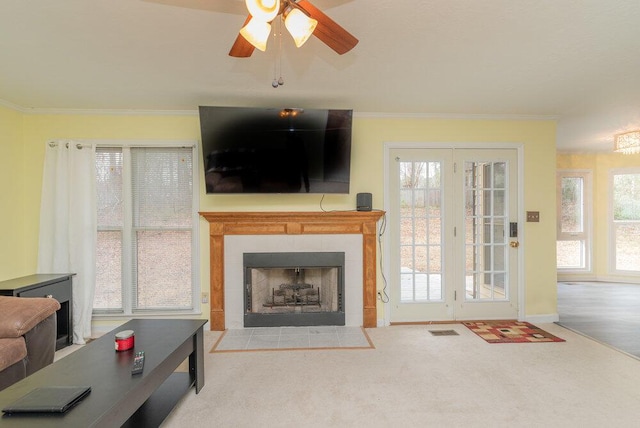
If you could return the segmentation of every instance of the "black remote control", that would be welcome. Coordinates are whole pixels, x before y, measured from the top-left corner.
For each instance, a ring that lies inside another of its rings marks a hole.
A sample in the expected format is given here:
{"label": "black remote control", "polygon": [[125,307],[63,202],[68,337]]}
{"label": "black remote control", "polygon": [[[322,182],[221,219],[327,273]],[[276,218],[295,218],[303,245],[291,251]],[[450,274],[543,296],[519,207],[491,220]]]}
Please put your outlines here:
{"label": "black remote control", "polygon": [[143,372],[144,362],[144,351],[140,351],[135,353],[131,372],[133,376],[134,375],[139,374]]}

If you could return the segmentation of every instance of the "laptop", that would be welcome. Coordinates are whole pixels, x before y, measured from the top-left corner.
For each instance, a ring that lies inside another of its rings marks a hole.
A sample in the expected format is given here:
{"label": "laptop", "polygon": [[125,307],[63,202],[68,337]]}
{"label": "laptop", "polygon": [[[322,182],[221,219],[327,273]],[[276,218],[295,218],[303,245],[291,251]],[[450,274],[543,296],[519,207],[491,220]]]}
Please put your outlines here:
{"label": "laptop", "polygon": [[53,386],[49,387],[42,387],[36,388],[1,410],[6,413],[64,413],[74,406],[90,393],[91,389],[89,386]]}

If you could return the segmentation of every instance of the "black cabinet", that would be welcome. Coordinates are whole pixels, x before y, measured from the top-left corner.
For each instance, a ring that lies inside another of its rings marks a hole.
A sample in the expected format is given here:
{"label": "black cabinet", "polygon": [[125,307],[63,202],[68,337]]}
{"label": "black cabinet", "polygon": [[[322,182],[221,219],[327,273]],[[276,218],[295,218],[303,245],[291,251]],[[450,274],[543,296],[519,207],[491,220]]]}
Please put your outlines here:
{"label": "black cabinet", "polygon": [[56,298],[62,307],[56,312],[57,324],[56,351],[71,344],[73,339],[72,308],[72,278],[73,274],[36,274],[0,282],[0,295],[8,296],[27,297],[41,297]]}

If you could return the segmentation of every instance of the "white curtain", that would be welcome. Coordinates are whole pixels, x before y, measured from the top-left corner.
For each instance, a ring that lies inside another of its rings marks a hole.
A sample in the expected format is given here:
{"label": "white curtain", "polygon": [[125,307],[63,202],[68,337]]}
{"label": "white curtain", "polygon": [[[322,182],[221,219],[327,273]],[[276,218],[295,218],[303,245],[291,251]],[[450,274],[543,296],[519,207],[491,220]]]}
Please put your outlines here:
{"label": "white curtain", "polygon": [[79,344],[84,344],[86,338],[91,337],[91,320],[95,283],[95,270],[97,227],[95,175],[95,146],[86,144],[82,145],[73,141],[56,141],[46,144],[41,201],[38,265],[38,273],[73,273],[73,342]]}

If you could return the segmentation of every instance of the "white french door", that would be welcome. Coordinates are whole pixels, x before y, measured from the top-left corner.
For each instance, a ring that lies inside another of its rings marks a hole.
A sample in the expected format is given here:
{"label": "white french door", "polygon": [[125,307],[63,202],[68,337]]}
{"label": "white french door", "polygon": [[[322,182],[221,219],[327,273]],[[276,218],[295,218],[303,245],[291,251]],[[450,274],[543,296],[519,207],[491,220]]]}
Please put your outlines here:
{"label": "white french door", "polygon": [[518,311],[517,170],[517,151],[513,149],[403,149],[389,150],[389,198],[388,205],[390,256],[390,322],[413,322],[476,319],[496,319],[517,318]]}

